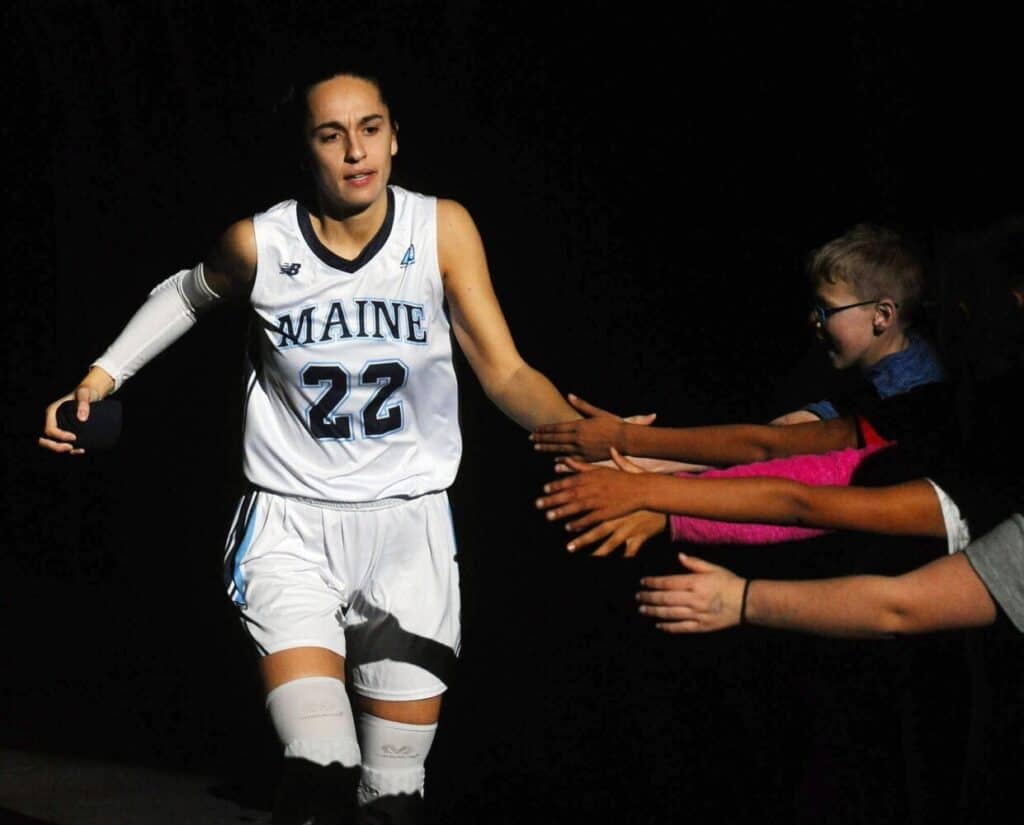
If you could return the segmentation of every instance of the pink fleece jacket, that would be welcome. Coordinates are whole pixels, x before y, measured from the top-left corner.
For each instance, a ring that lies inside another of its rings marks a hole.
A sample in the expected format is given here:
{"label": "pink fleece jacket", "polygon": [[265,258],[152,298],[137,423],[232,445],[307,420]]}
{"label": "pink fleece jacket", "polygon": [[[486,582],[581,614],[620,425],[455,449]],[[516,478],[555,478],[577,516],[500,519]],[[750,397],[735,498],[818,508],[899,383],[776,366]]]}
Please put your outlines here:
{"label": "pink fleece jacket", "polygon": [[[718,478],[764,477],[786,478],[813,486],[848,486],[855,470],[867,456],[891,445],[883,441],[860,449],[851,448],[823,454],[801,455],[695,473],[682,472],[674,474],[680,477]],[[768,544],[799,540],[820,536],[829,530],[797,526],[716,521],[680,515],[670,515],[670,532],[672,540],[701,544]]]}

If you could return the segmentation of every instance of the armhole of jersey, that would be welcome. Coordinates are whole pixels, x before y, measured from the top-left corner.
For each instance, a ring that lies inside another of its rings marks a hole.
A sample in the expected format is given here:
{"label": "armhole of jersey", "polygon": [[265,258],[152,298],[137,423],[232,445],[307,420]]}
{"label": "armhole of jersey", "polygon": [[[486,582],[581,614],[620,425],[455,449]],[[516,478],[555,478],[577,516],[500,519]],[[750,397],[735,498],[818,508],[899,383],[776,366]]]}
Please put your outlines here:
{"label": "armhole of jersey", "polygon": [[434,249],[434,260],[437,266],[438,276],[443,296],[445,295],[444,282],[444,274],[441,263],[440,256],[440,239],[439,216],[439,199],[434,196],[430,196],[430,200],[433,213],[433,219],[434,235],[433,239]]}
{"label": "armhole of jersey", "polygon": [[422,195],[421,197],[426,210],[430,213],[429,220],[433,227],[433,262],[436,268],[437,286],[439,290],[441,313],[446,321],[450,323],[450,316],[447,298],[443,271],[440,258],[439,201],[438,197],[431,195]]}
{"label": "armhole of jersey", "polygon": [[252,287],[250,294],[250,301],[254,306],[259,296],[259,291],[261,283],[261,272],[263,256],[263,245],[260,225],[266,218],[266,212],[261,212],[256,214],[252,218],[256,256],[256,264]]}

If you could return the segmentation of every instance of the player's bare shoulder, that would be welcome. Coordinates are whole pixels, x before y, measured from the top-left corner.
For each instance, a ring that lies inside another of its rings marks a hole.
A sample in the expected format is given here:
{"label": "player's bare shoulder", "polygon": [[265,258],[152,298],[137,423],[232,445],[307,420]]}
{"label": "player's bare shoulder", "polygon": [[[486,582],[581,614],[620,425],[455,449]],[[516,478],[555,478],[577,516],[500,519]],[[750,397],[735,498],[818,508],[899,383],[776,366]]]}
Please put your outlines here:
{"label": "player's bare shoulder", "polygon": [[482,267],[482,271],[486,272],[483,244],[475,223],[468,210],[459,202],[449,199],[437,199],[437,234],[438,258],[443,278],[448,282],[452,276],[458,277],[463,274]]}
{"label": "player's bare shoulder", "polygon": [[257,261],[257,247],[253,219],[245,218],[230,225],[221,236],[204,261],[204,275],[211,288],[221,296],[241,296],[250,294],[255,278]]}

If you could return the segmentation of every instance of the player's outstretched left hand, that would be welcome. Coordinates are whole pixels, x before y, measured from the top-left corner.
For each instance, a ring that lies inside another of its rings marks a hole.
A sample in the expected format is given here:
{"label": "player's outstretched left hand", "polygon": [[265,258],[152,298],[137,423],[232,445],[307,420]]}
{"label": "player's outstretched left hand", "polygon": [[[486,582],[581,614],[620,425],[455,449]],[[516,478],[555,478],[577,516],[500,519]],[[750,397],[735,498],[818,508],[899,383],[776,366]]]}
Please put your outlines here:
{"label": "player's outstretched left hand", "polygon": [[681,565],[691,572],[687,574],[643,577],[640,585],[645,588],[636,594],[640,614],[656,619],[656,628],[672,634],[707,632],[724,629],[739,624],[744,580],[726,569],[698,558],[679,553]]}

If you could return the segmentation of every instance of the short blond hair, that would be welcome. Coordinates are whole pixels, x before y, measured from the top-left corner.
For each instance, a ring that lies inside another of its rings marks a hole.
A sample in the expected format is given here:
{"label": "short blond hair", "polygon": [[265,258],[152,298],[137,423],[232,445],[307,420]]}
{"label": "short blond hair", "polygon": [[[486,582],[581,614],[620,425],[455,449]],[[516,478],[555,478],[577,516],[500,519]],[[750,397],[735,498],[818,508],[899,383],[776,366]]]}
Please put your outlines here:
{"label": "short blond hair", "polygon": [[827,283],[844,283],[859,299],[868,300],[885,296],[894,299],[905,322],[912,320],[918,311],[924,287],[924,273],[921,261],[908,240],[901,233],[885,227],[864,223],[854,226],[843,234],[811,252],[807,260],[807,271],[812,284]]}

